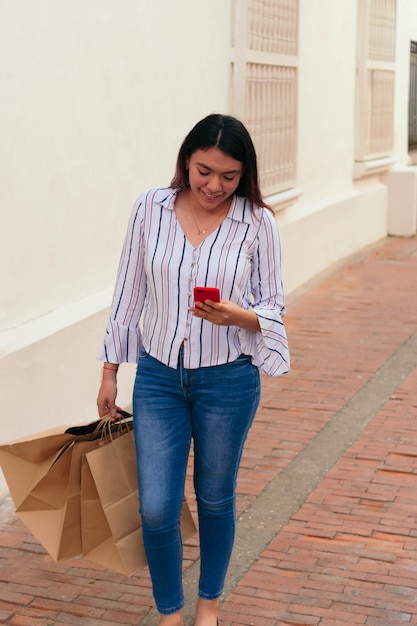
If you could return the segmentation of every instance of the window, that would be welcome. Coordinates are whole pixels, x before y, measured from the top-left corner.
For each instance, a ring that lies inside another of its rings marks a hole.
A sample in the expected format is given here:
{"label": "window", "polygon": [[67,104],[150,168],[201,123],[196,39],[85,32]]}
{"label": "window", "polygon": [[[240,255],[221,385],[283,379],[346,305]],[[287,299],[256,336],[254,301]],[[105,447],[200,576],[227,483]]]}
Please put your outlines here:
{"label": "window", "polygon": [[234,0],[233,11],[231,105],[232,112],[244,121],[253,139],[258,156],[260,181],[263,195],[268,196],[294,187],[296,175],[298,40],[298,0]]}
{"label": "window", "polygon": [[394,81],[395,73],[396,0],[358,0],[357,80],[356,89],[356,126],[355,161],[362,162],[389,157],[393,148]]}
{"label": "window", "polygon": [[409,120],[408,145],[410,150],[417,150],[417,41],[411,41],[410,60],[410,82],[409,105]]}

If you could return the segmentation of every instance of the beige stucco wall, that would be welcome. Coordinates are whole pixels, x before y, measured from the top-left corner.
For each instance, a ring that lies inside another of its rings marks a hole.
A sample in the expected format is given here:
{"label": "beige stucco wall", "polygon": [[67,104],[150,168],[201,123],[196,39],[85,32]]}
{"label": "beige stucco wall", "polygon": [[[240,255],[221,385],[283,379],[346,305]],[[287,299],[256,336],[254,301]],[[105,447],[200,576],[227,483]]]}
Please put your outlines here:
{"label": "beige stucco wall", "polygon": [[277,219],[281,229],[286,292],[290,293],[304,285],[313,277],[347,256],[384,237],[387,233],[408,235],[415,231],[416,218],[415,211],[416,197],[412,207],[410,199],[416,186],[417,171],[410,172],[408,149],[408,116],[410,40],[417,41],[417,3],[412,0],[397,0],[397,23],[393,170],[403,177],[406,168],[408,184],[405,188],[401,179],[380,173],[354,181],[355,86],[358,1],[335,2],[331,0],[300,0],[299,100],[297,182],[301,195],[293,205],[278,213]]}
{"label": "beige stucco wall", "polygon": [[[56,2],[49,0],[2,0],[0,34],[2,53],[0,87],[2,95],[1,112],[2,230],[7,236],[0,250],[2,267],[13,262],[14,272],[6,274],[1,307],[0,329],[4,330],[36,318],[108,287],[132,203],[144,186],[169,183],[179,142],[192,123],[208,112],[227,109],[228,96],[229,12],[222,1],[196,2],[189,0],[173,3],[162,0],[124,0],[120,5],[111,0]],[[210,29],[204,26],[210,22],[216,24],[216,45]]]}
{"label": "beige stucco wall", "polygon": [[410,41],[417,41],[417,2],[414,0],[397,0],[398,4],[398,36],[396,42],[396,58],[397,60],[395,94],[396,99],[395,106],[394,129],[394,149],[397,160],[398,167],[406,166],[409,162],[408,153],[408,103],[409,93],[410,71],[409,67],[410,61]]}
{"label": "beige stucco wall", "polygon": [[[2,229],[0,319],[1,441],[6,441],[59,424],[96,419],[95,401],[100,372],[96,357],[102,339],[118,259],[132,202],[144,188],[170,182],[179,144],[191,125],[210,111],[229,111],[231,0],[122,0],[71,0],[2,0],[0,10],[0,173],[0,205]],[[334,263],[386,235],[387,229],[387,183],[379,176],[353,181],[354,100],[357,0],[300,0],[299,103],[297,182],[301,195],[295,203],[277,214],[282,236],[285,287],[289,294]],[[417,40],[417,6],[414,0],[399,0],[399,26],[395,124],[395,155],[401,167],[407,165],[408,54],[410,38]],[[119,386],[119,402],[129,405],[134,366],[123,366]],[[0,477],[0,494],[7,489]]]}
{"label": "beige stucco wall", "polygon": [[[278,215],[282,236],[286,291],[290,293],[304,284],[313,276],[363,246],[384,236],[386,232],[386,209],[385,194],[377,180],[367,184],[367,191],[358,192],[352,179],[354,152],[356,38],[357,1],[335,2],[328,0],[301,0],[299,35],[298,161],[297,184],[301,192],[298,201]],[[369,192],[369,203],[364,199]],[[360,219],[361,228],[356,227]]]}
{"label": "beige stucco wall", "polygon": [[383,179],[388,188],[388,231],[390,235],[409,236],[416,233],[417,225],[417,152],[408,154],[408,105],[410,77],[409,71],[410,49],[410,41],[417,42],[417,3],[412,0],[399,0],[398,25],[398,35],[396,43],[396,51],[397,65],[395,90],[396,100],[394,123],[394,135],[396,163],[392,169]]}
{"label": "beige stucco wall", "polygon": [[[230,38],[230,3],[223,0],[169,2],[165,0],[124,0],[120,4],[110,0],[73,0],[69,2],[50,0],[2,0],[0,11],[0,137],[0,205],[2,229],[0,319],[1,441],[6,441],[59,424],[96,418],[95,400],[99,381],[99,366],[95,359],[101,343],[116,270],[127,221],[134,200],[145,187],[168,184],[173,174],[177,150],[185,134],[196,121],[212,111],[226,111],[228,106]],[[134,367],[126,365],[119,384],[120,404],[128,405]],[[4,482],[0,481],[0,494],[5,488]]]}

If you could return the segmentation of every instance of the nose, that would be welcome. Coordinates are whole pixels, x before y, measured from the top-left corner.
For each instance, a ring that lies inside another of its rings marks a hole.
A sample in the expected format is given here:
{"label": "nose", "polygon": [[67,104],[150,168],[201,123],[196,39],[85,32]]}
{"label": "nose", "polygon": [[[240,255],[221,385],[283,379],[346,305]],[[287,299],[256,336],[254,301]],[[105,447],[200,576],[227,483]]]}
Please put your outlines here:
{"label": "nose", "polygon": [[222,185],[220,177],[215,175],[212,175],[209,179],[206,186],[208,190],[212,193],[218,192],[222,189]]}

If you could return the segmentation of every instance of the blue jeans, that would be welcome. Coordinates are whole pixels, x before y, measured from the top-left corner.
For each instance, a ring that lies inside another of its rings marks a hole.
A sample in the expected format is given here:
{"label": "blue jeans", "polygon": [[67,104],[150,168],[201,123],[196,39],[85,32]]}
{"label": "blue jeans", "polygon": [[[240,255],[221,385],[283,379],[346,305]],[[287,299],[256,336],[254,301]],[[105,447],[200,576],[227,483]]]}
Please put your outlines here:
{"label": "blue jeans", "polygon": [[200,565],[199,598],[215,599],[221,596],[234,542],[236,519],[235,495],[237,474],[245,440],[258,406],[260,397],[260,378],[258,368],[252,365],[250,357],[242,355],[234,362],[223,365],[192,370],[183,368],[181,352],[177,369],[169,368],[143,351],[138,364],[133,396],[133,406],[143,538],[152,580],[154,598],[160,614],[172,614],[184,606],[182,582],[182,546],[180,523],[188,458],[192,438],[194,442],[194,482],[198,511],[200,542]]}

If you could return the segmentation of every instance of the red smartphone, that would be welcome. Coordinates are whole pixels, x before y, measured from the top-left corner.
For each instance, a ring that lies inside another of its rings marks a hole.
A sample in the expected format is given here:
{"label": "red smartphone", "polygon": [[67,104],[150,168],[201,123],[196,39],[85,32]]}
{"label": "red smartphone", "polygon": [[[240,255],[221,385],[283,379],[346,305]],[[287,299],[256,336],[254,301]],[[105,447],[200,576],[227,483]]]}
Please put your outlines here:
{"label": "red smartphone", "polygon": [[216,287],[198,287],[198,286],[194,288],[194,298],[195,302],[200,301],[198,302],[203,302],[206,300],[211,300],[215,302],[220,302],[220,290]]}

